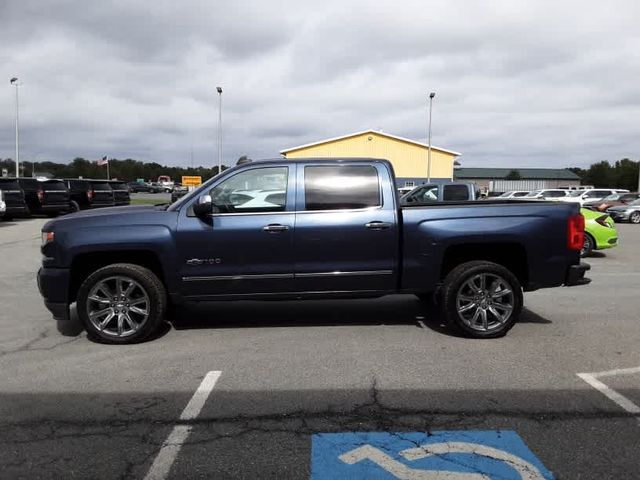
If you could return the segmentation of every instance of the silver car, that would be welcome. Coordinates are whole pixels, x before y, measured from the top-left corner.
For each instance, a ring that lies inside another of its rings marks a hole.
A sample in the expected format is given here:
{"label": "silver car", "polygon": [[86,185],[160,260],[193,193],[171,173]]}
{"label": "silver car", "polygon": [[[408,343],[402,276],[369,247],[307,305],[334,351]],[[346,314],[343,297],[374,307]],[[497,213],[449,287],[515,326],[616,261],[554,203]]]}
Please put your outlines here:
{"label": "silver car", "polygon": [[611,207],[606,210],[606,213],[610,215],[616,222],[622,222],[627,221],[634,224],[640,224],[640,199],[632,202],[628,204]]}
{"label": "silver car", "polygon": [[0,191],[0,218],[2,218],[2,217],[6,211],[6,202],[5,204],[3,197],[3,193],[1,189]]}

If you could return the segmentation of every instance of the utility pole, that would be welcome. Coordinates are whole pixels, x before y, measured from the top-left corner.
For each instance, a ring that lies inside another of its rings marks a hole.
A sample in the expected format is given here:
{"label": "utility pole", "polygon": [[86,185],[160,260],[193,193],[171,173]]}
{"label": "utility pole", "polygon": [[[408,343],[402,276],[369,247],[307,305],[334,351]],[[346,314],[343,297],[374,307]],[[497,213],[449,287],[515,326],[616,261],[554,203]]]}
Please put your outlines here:
{"label": "utility pole", "polygon": [[431,142],[432,120],[432,107],[433,99],[436,95],[434,91],[429,94],[429,115],[428,138],[428,166],[427,170],[428,180],[429,184],[431,180]]}
{"label": "utility pole", "polygon": [[15,151],[16,173],[16,178],[20,177],[19,170],[19,83],[17,77],[12,77],[9,84],[15,85],[15,99],[16,103],[15,126]]}
{"label": "utility pole", "polygon": [[218,174],[222,173],[222,94],[223,90],[219,85],[216,89],[219,95],[219,108],[218,131]]}

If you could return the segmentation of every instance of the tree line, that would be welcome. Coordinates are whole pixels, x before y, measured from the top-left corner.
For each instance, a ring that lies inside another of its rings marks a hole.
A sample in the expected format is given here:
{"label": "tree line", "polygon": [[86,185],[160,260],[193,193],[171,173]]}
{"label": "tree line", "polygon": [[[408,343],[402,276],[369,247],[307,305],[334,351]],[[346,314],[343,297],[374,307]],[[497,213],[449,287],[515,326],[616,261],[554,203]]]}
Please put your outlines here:
{"label": "tree line", "polygon": [[621,188],[627,189],[631,191],[637,191],[640,165],[640,161],[634,161],[627,158],[617,161],[612,164],[608,161],[602,161],[592,164],[589,168],[585,169],[577,167],[570,168],[568,169],[579,176],[583,185],[591,185],[602,188],[604,187]]}
{"label": "tree line", "polygon": [[[182,176],[201,176],[203,181],[218,174],[218,166],[210,168],[201,166],[195,167],[174,167],[164,166],[154,162],[144,162],[132,159],[121,160],[117,159],[109,159],[109,175],[111,179],[117,179],[127,181],[134,181],[142,178],[146,181],[156,181],[160,175],[167,175],[179,182]],[[37,176],[45,176],[55,178],[88,178],[103,179],[107,178],[107,167],[99,165],[94,161],[78,157],[68,164],[49,162],[39,162],[35,163],[26,161],[20,164],[20,175],[26,177]],[[15,176],[15,162],[11,159],[0,160],[0,168],[7,169],[9,176]],[[223,171],[228,167],[222,166]]]}

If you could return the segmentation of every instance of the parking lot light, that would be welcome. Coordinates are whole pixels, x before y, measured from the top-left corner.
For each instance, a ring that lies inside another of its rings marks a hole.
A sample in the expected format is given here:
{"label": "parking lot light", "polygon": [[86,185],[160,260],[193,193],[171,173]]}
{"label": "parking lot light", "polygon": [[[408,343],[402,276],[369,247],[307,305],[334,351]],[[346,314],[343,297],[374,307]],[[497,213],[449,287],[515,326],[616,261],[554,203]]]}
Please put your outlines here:
{"label": "parking lot light", "polygon": [[10,84],[15,86],[15,99],[16,103],[15,118],[15,151],[16,173],[16,178],[20,177],[19,170],[19,83],[17,77],[12,77],[10,80]]}

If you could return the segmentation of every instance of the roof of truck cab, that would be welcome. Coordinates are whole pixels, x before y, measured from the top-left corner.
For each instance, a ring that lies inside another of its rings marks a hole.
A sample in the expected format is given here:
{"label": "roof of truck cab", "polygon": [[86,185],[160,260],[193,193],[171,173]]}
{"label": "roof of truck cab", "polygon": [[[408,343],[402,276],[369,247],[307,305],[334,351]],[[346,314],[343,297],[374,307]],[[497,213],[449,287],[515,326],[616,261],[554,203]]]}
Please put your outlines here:
{"label": "roof of truck cab", "polygon": [[289,163],[302,163],[315,162],[338,163],[364,163],[379,162],[390,163],[390,160],[378,158],[354,157],[309,157],[307,158],[294,158],[290,159],[286,158],[280,158],[256,160],[238,165],[242,166],[254,164]]}

